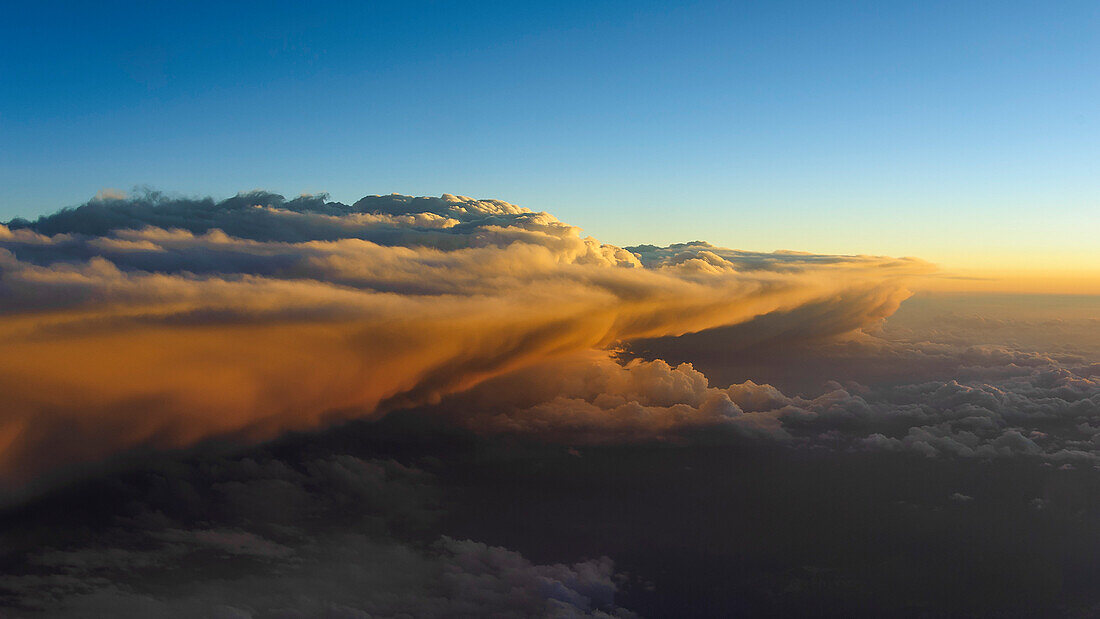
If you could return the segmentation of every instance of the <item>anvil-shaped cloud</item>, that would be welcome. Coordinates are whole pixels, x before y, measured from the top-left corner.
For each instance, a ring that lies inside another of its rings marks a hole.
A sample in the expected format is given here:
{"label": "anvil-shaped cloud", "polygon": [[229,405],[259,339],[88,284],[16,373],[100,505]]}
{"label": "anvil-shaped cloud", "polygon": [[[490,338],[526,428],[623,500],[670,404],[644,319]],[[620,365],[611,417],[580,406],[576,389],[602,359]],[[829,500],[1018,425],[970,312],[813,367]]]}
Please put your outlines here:
{"label": "anvil-shaped cloud", "polygon": [[135,198],[104,197],[32,222],[18,219],[0,227],[0,433],[0,477],[12,488],[83,462],[99,461],[135,449],[184,447],[215,436],[250,441],[436,400],[513,371],[643,338],[669,337],[737,323],[808,338],[856,328],[890,315],[907,296],[906,278],[930,269],[917,259],[731,251],[701,243],[626,249],[603,244],[551,216],[502,202],[446,195],[439,198],[371,195],[350,206],[310,195],[288,201],[269,193],[242,194],[224,201],[167,198],[151,192]]}

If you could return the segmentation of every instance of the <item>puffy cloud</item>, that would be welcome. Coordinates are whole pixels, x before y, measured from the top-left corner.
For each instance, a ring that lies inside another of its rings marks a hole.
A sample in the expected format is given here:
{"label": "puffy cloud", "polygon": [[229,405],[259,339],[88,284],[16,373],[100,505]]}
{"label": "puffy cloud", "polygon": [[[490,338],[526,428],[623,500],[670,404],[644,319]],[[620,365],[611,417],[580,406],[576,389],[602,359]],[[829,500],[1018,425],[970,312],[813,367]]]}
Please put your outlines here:
{"label": "puffy cloud", "polygon": [[[723,388],[711,385],[707,377],[688,362],[673,366],[664,361],[620,358],[604,353],[558,360],[500,377],[445,400],[439,408],[479,432],[503,433],[572,444],[651,441],[718,441],[757,440],[779,443],[795,449],[855,451],[903,451],[925,456],[987,459],[1017,457],[1056,463],[1076,462],[1100,465],[1100,386],[1091,364],[1078,364],[1073,356],[1059,359],[1047,355],[985,345],[934,349],[934,359],[945,368],[953,368],[956,378],[872,384],[830,382],[818,396],[789,395],[774,386],[746,381]],[[906,343],[882,342],[887,353],[875,361],[911,367],[914,359],[928,353],[918,345],[906,351]]]}
{"label": "puffy cloud", "polygon": [[547,440],[579,444],[658,440],[685,441],[695,430],[723,430],[730,436],[783,440],[789,437],[774,411],[792,401],[771,387],[748,382],[725,389],[710,387],[707,378],[687,363],[673,367],[663,361],[619,360],[604,352],[590,354],[559,359],[489,381],[469,391],[446,399],[439,408],[444,411],[452,411],[456,422],[481,433],[522,435]]}
{"label": "puffy cloud", "polygon": [[[128,450],[183,447],[215,436],[254,440],[437,399],[506,373],[636,339],[672,336],[728,325],[799,335],[816,333],[820,317],[829,317],[827,332],[856,328],[891,311],[906,296],[905,277],[928,269],[920,261],[796,254],[748,254],[704,246],[625,249],[600,243],[550,216],[502,202],[456,197],[369,196],[350,206],[309,195],[290,200],[264,193],[243,194],[225,201],[174,199],[153,193],[131,197],[102,196],[84,205],[30,222],[17,219],[0,228],[0,384],[7,401],[0,420],[0,478],[17,485],[76,463],[100,460]],[[691,405],[707,414],[733,418],[732,409],[720,398]],[[647,416],[625,401],[614,416],[627,419]],[[580,416],[590,413],[573,397]]]}

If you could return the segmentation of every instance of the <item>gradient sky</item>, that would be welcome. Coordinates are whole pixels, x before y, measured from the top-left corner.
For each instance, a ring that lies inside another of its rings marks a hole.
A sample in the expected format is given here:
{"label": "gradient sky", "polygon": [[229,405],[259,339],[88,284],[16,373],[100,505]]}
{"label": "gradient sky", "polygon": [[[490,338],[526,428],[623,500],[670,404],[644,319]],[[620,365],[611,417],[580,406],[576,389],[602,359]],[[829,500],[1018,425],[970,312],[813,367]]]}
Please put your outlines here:
{"label": "gradient sky", "polygon": [[170,192],[224,196],[257,187],[293,195],[324,191],[347,203],[367,193],[456,194],[498,198],[553,214],[612,244],[665,243],[701,238],[732,248],[919,256],[959,268],[1041,269],[1066,274],[1062,291],[1073,291],[1078,272],[1100,273],[1100,202],[1100,6],[1093,2],[751,3],[585,2],[538,4],[496,2],[290,3],[22,3],[8,8],[0,39],[0,220],[41,214],[85,201],[100,189],[147,185]]}

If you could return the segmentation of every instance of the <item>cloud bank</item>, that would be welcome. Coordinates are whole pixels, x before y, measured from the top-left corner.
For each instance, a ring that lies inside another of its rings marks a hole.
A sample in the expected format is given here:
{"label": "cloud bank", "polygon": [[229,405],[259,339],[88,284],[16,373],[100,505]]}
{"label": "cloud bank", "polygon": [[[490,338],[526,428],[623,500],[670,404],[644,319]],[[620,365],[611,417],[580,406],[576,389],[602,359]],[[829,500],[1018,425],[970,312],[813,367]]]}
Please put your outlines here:
{"label": "cloud bank", "polygon": [[[180,448],[217,436],[250,441],[437,400],[516,370],[613,347],[637,339],[680,335],[727,325],[748,325],[748,331],[817,334],[857,328],[889,315],[907,295],[905,279],[929,268],[915,259],[733,252],[698,243],[662,248],[643,246],[630,250],[600,243],[552,217],[503,202],[457,197],[369,196],[349,206],[311,195],[289,200],[267,193],[243,194],[227,200],[181,199],[150,193],[131,198],[108,195],[35,221],[15,220],[0,227],[0,384],[7,401],[0,420],[0,476],[11,488],[82,462],[98,461],[132,449]],[[804,320],[823,313],[838,319],[826,322]]]}

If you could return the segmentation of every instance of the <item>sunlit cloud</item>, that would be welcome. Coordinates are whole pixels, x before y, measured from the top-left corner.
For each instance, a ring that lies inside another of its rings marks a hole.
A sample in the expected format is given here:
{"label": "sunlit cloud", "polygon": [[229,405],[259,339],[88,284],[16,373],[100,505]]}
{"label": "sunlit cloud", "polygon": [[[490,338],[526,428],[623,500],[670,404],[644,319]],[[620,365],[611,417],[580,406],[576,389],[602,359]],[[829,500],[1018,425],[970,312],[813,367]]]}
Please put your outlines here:
{"label": "sunlit cloud", "polygon": [[[643,338],[659,338],[743,323],[794,334],[855,329],[888,316],[908,294],[906,280],[931,268],[917,259],[736,252],[698,243],[662,248],[644,246],[628,249],[603,244],[551,216],[502,202],[456,197],[370,196],[350,206],[307,195],[288,201],[272,194],[252,193],[221,201],[103,195],[80,207],[30,222],[17,219],[0,228],[0,384],[7,401],[0,423],[0,476],[14,486],[81,462],[97,461],[136,448],[180,448],[215,436],[251,441],[433,401],[510,372]],[[824,313],[838,319],[823,327],[815,319]]]}

